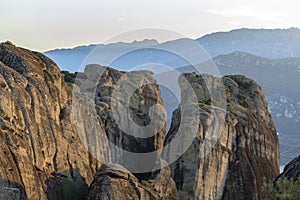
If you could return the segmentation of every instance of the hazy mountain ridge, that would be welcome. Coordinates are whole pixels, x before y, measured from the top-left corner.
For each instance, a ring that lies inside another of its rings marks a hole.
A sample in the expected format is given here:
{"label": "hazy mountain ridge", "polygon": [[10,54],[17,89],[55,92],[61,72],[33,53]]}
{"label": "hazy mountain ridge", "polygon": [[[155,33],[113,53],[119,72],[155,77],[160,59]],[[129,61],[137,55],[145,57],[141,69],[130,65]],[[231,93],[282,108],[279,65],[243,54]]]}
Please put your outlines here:
{"label": "hazy mountain ridge", "polygon": [[206,35],[196,40],[200,44],[207,50],[209,54],[213,57],[223,54],[227,54],[231,53],[235,51],[242,51],[257,55],[262,57],[271,58],[279,58],[296,57],[300,57],[300,29],[296,28],[284,29],[240,29],[234,30],[227,32],[219,32]]}
{"label": "hazy mountain ridge", "polygon": [[[133,41],[132,43],[120,42],[108,44],[93,44],[86,46],[80,46],[72,48],[57,49],[44,52],[44,54],[55,61],[62,69],[70,71],[78,71],[86,58],[93,50],[96,50],[100,53],[98,54],[103,56],[103,61],[105,62],[105,58],[114,55],[116,52],[131,51],[137,48],[151,47],[159,45],[158,41],[151,39],[146,39],[142,41]],[[127,65],[124,63],[123,61],[123,65]],[[98,63],[103,65],[104,63]],[[95,64],[93,63],[87,63],[90,64]]]}
{"label": "hazy mountain ridge", "polygon": [[[294,28],[288,29],[239,29],[226,32],[219,32],[206,35],[195,40],[198,43],[205,49],[210,57],[215,57],[224,54],[229,54],[236,51],[241,51],[267,58],[279,58],[300,57],[300,29]],[[60,67],[64,70],[73,71],[78,71],[82,63],[91,51],[96,47],[99,51],[99,55],[103,54],[103,58],[100,58],[98,64],[107,65],[123,70],[127,68],[136,66],[137,63],[136,60],[142,59],[143,63],[155,63],[155,62],[168,65],[172,67],[177,67],[187,65],[184,61],[177,56],[173,55],[168,58],[159,51],[151,51],[152,56],[147,57],[148,51],[147,54],[136,52],[133,60],[132,57],[125,58],[121,61],[110,65],[106,62],[105,58],[121,50],[130,51],[138,47],[140,48],[153,47],[158,48],[166,46],[171,46],[179,51],[182,50],[182,42],[190,39],[179,39],[162,43],[161,44],[154,40],[147,40],[137,42],[127,43],[122,42],[118,43],[104,45],[104,44],[75,47],[70,49],[60,49],[50,50],[44,53],[57,62]],[[135,63],[130,63],[134,60]],[[194,53],[192,50],[190,54]]]}

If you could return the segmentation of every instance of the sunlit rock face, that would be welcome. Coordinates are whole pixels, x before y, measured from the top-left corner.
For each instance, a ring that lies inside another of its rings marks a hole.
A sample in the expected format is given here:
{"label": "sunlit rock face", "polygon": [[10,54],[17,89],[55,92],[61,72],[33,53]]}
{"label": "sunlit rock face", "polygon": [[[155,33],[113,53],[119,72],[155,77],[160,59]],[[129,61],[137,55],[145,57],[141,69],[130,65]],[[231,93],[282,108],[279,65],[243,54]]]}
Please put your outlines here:
{"label": "sunlit rock face", "polygon": [[[0,149],[0,187],[15,188],[19,190],[21,199],[60,199],[63,193],[72,193],[73,199],[82,199],[85,195],[96,171],[101,164],[89,154],[89,150],[82,144],[78,131],[81,130],[80,134],[88,140],[90,140],[89,124],[87,123],[80,129],[76,128],[76,122],[72,110],[72,89],[66,85],[56,64],[42,54],[15,47],[11,45],[1,44],[0,49],[0,121],[1,126],[0,131]],[[99,124],[98,129],[99,134],[105,136],[105,132],[98,119],[94,117],[90,117],[91,108],[84,97],[79,95],[83,103],[78,106],[75,112],[83,114],[82,117],[87,119],[91,122]],[[110,156],[107,152],[108,144],[99,137],[97,142],[101,143],[101,147],[94,145],[101,152],[104,158]]]}
{"label": "sunlit rock face", "polygon": [[[128,159],[123,157],[121,152],[109,147],[113,144],[125,150],[133,152],[147,152],[158,151],[150,158],[145,158],[151,165],[157,164],[166,133],[163,106],[159,88],[152,76],[152,72],[133,72],[135,76],[131,80],[122,79],[122,90],[133,89],[133,95],[124,97],[129,99],[129,109],[125,110],[125,104],[117,103],[114,108],[118,111],[125,111],[118,114],[120,119],[131,117],[141,127],[150,123],[150,111],[155,114],[150,127],[152,137],[144,139],[136,138],[128,134],[144,134],[131,127],[126,132],[120,129],[112,113],[111,99],[118,97],[109,92],[110,87],[114,88],[124,73],[110,68],[103,68],[103,76],[97,77],[92,77],[93,66],[88,66],[83,76],[91,83],[98,77],[92,96],[86,93],[80,85],[67,85],[64,80],[58,67],[54,62],[42,54],[13,46],[14,45],[0,44],[0,101],[1,147],[0,187],[9,192],[17,191],[21,199],[56,199],[63,198],[65,194],[73,199],[81,199],[86,197],[88,189],[97,171],[103,163]],[[141,174],[140,178],[147,178],[156,181],[162,177],[153,174]],[[137,88],[130,85],[134,81],[139,84]],[[133,79],[138,76],[143,79]],[[81,81],[79,76],[76,81]]]}
{"label": "sunlit rock face", "polygon": [[[270,180],[274,180],[279,173],[279,146],[277,134],[271,117],[267,108],[267,103],[260,87],[253,81],[243,76],[227,76],[222,78],[216,78],[212,79],[206,75],[185,74],[184,76],[195,90],[199,100],[198,108],[199,112],[199,119],[195,118],[194,122],[200,122],[198,130],[192,144],[182,156],[176,162],[171,165],[172,175],[176,183],[181,199],[260,199],[260,189],[262,185],[264,176]],[[223,105],[217,102],[210,101],[206,95],[208,85],[212,85],[217,88],[224,89],[226,95],[227,109],[223,110],[219,107]],[[166,140],[166,144],[170,143],[176,136],[181,125],[182,113],[186,107],[180,106],[173,114],[172,124]]]}

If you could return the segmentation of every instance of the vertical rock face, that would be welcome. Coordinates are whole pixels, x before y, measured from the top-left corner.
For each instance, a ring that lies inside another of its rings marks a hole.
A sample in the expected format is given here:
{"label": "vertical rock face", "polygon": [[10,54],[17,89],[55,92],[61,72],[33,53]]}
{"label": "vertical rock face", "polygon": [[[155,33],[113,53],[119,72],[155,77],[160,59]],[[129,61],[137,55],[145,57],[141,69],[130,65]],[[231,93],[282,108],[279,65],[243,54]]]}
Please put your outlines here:
{"label": "vertical rock face", "polygon": [[[77,131],[71,110],[72,92],[70,88],[64,83],[59,69],[55,63],[40,53],[33,52],[20,48],[9,45],[0,44],[0,123],[1,127],[0,132],[0,188],[15,188],[19,190],[21,199],[60,199],[67,193],[73,193],[74,198],[82,199],[86,192],[100,163],[91,157],[87,149],[82,144]],[[85,114],[81,117],[88,118],[89,108],[86,106],[77,109],[83,109]],[[88,127],[83,128],[80,134],[89,137]],[[103,141],[101,148],[104,150],[106,145]],[[99,131],[105,135],[103,128]],[[91,121],[96,119],[89,118]]]}
{"label": "vertical rock face", "polygon": [[[200,123],[197,134],[192,144],[182,156],[176,162],[171,165],[172,175],[176,183],[181,199],[260,199],[260,189],[262,185],[264,176],[270,180],[274,180],[279,173],[279,147],[277,135],[271,118],[267,108],[267,103],[260,87],[253,81],[243,76],[232,76],[221,79],[209,79],[206,75],[200,76],[193,74],[185,74],[184,76],[191,85],[198,96],[200,117]],[[227,112],[219,112],[217,100],[212,106],[205,92],[209,86],[216,87],[223,82],[224,84],[224,89],[226,93],[227,105]],[[182,108],[178,108],[173,115],[173,119],[170,131],[166,140],[166,144],[170,143],[177,134],[181,121],[181,116]],[[222,123],[222,114],[226,114],[224,123]],[[208,80],[206,85],[204,80]]]}
{"label": "vertical rock face", "polygon": [[[105,130],[110,142],[112,162],[121,164],[129,170],[138,173],[143,171],[142,169],[147,168],[149,172],[158,160],[163,146],[166,133],[166,125],[162,99],[160,95],[160,90],[158,85],[154,79],[152,72],[146,71],[136,71],[125,73],[109,68],[95,65],[91,65],[86,67],[86,75],[91,71],[96,71],[100,72],[100,80],[97,86],[96,93],[96,103],[98,113],[104,125]],[[154,152],[145,156],[132,155],[131,153],[149,153]],[[141,179],[146,178],[146,174],[136,175]]]}
{"label": "vertical rock face", "polygon": [[[271,116],[268,111],[266,99],[260,87],[253,81],[243,76],[231,76],[224,79],[225,85],[232,87],[231,83],[227,83],[226,79],[230,81],[233,80],[237,85],[239,93],[237,94],[232,93],[231,97],[228,98],[231,105],[228,109],[237,119],[238,122],[235,127],[236,131],[236,147],[234,155],[230,161],[228,168],[228,172],[229,176],[227,177],[223,197],[223,199],[260,199],[260,190],[263,184],[263,177],[265,177],[269,180],[274,180],[279,174],[280,157],[279,150],[279,143],[276,130],[273,123]],[[236,109],[237,104],[243,106],[242,110]]]}

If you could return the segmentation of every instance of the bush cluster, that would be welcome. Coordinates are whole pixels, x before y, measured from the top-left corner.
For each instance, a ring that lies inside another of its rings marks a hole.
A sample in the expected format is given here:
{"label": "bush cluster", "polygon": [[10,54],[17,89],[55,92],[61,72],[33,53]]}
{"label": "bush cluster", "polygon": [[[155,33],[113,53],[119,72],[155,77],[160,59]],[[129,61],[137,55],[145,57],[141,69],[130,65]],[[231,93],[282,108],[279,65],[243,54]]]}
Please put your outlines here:
{"label": "bush cluster", "polygon": [[274,185],[274,183],[267,183],[265,182],[263,187],[262,188],[262,195],[263,199],[268,200],[300,200],[300,177],[299,175],[298,179],[294,180],[295,179],[279,178]]}
{"label": "bush cluster", "polygon": [[9,41],[5,41],[5,42],[0,43],[2,44],[11,45],[12,46],[16,46],[12,43],[14,42]]}
{"label": "bush cluster", "polygon": [[62,75],[63,73],[63,77],[65,81],[65,82],[69,83],[73,83],[74,85],[76,77],[76,73],[71,73],[67,71],[61,71]]}

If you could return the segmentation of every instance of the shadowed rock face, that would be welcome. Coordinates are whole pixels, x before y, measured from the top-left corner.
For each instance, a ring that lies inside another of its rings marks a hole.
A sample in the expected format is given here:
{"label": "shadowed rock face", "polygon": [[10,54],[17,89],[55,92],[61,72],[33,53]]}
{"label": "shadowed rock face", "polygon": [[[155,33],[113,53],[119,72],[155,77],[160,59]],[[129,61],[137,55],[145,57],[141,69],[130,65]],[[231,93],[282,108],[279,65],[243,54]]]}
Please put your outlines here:
{"label": "shadowed rock face", "polygon": [[[41,54],[12,46],[0,44],[0,123],[1,127],[0,132],[0,161],[1,165],[0,170],[0,177],[3,182],[0,187],[13,187],[5,181],[13,182],[20,185],[24,190],[28,199],[54,199],[58,191],[72,190],[75,194],[76,198],[81,199],[87,192],[88,184],[90,184],[97,169],[101,164],[90,156],[89,152],[82,144],[79,138],[71,110],[72,91],[63,80],[59,69],[54,62]],[[81,117],[88,117],[89,107],[84,106],[77,109],[83,109],[85,114]],[[90,137],[85,130],[89,130],[83,128],[81,134]],[[104,151],[107,144],[103,142],[101,147]],[[105,135],[103,128],[100,132]],[[90,121],[99,120],[90,118]],[[22,194],[24,199],[25,194]]]}
{"label": "shadowed rock face", "polygon": [[294,159],[289,163],[285,166],[284,171],[280,174],[278,178],[283,178],[292,179],[296,180],[300,175],[300,154],[298,157]]}
{"label": "shadowed rock face", "polygon": [[[20,190],[17,188],[10,188],[2,187],[4,188],[0,188],[0,199],[11,200],[19,200],[20,198]],[[24,195],[23,198],[21,199],[24,199]]]}
{"label": "shadowed rock face", "polygon": [[[260,199],[260,189],[262,185],[264,176],[270,180],[274,180],[279,173],[279,146],[276,131],[267,108],[267,103],[260,87],[253,81],[243,76],[231,76],[221,79],[215,78],[215,80],[210,79],[205,75],[201,76],[193,74],[185,74],[184,77],[190,82],[192,87],[196,89],[199,101],[200,125],[195,139],[192,144],[182,156],[176,162],[171,165],[172,175],[176,183],[181,199]],[[203,98],[203,92],[207,86],[204,83],[203,79],[210,81],[210,85],[216,87],[223,82],[227,101],[227,112],[220,112],[217,106],[209,105],[207,99]],[[183,108],[179,107],[173,114],[173,119],[166,143],[170,143],[177,134],[181,120],[181,113]],[[224,115],[224,124],[220,126]],[[183,101],[186,96],[182,96]]]}

